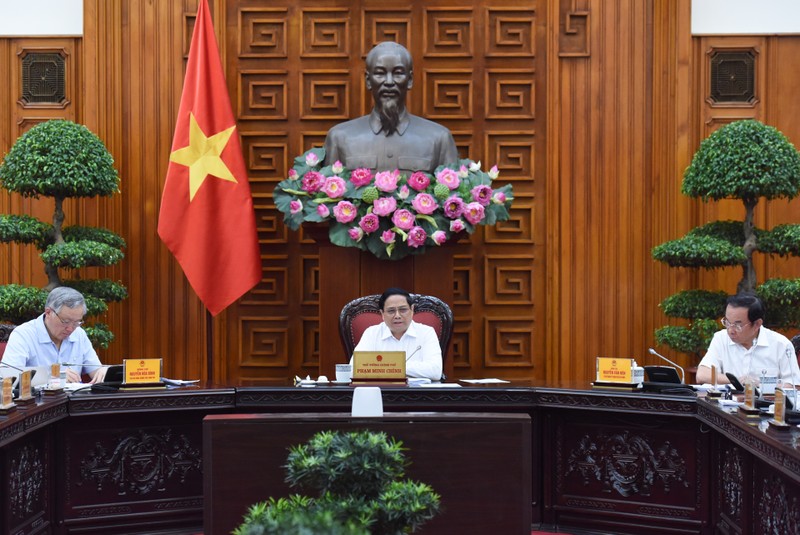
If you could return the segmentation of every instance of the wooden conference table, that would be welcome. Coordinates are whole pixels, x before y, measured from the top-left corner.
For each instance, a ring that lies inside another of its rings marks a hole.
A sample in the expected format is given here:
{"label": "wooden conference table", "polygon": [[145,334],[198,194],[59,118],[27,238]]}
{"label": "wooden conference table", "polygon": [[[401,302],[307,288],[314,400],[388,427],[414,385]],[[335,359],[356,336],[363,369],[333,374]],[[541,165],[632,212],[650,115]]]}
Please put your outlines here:
{"label": "wooden conference table", "polygon": [[[399,414],[363,425],[397,425],[412,446],[408,455],[426,473],[413,476],[434,485],[452,476],[457,485],[443,487],[455,510],[489,494],[498,494],[498,502],[475,502],[476,520],[458,533],[514,533],[499,528],[495,509],[504,504],[503,517],[514,516],[510,524],[527,531],[526,522],[620,533],[800,533],[800,435],[796,427],[784,433],[771,432],[763,418],[748,419],[708,401],[696,397],[593,390],[582,384],[535,386],[510,384],[453,388],[392,387],[383,389],[384,410]],[[73,533],[228,533],[255,496],[281,488],[274,469],[286,443],[318,427],[350,427],[351,387],[229,387],[208,385],[174,390],[115,393],[80,392],[67,396],[45,396],[41,402],[0,417],[0,472],[5,483],[0,489],[0,534]],[[267,426],[215,445],[203,429],[215,421],[239,423],[253,420]],[[461,469],[456,477],[446,473],[454,467],[429,468],[441,451],[450,451]],[[214,464],[220,444],[239,454],[237,469]],[[256,476],[236,487],[224,479],[227,472],[239,478],[255,465],[273,476]],[[454,525],[436,518],[423,533],[448,533]],[[497,470],[502,483],[493,487],[479,470]],[[482,425],[504,425],[502,432],[481,433]],[[214,482],[226,490],[222,497]],[[306,427],[300,433],[289,425]],[[467,477],[474,468],[479,476]]]}

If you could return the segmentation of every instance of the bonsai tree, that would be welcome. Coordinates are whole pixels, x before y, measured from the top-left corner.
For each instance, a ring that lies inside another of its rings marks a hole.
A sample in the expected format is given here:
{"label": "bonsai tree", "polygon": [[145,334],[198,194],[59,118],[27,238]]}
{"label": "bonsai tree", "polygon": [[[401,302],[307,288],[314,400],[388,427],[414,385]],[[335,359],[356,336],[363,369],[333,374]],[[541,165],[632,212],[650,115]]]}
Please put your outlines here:
{"label": "bonsai tree", "polygon": [[[109,230],[99,228],[76,226],[64,227],[63,200],[75,197],[109,196],[119,191],[119,176],[113,165],[113,159],[101,140],[84,126],[65,120],[53,120],[36,125],[17,139],[0,166],[0,186],[25,197],[53,197],[54,209],[52,225],[28,215],[0,215],[0,242],[31,244],[39,249],[48,281],[44,289],[11,284],[0,286],[0,320],[17,324],[34,318],[42,312],[48,291],[62,285],[74,287],[86,297],[88,316],[106,312],[108,302],[119,301],[127,297],[126,287],[111,280],[61,279],[60,269],[76,269],[92,266],[111,266],[123,259],[124,240]],[[85,328],[95,346],[106,347],[114,337],[105,324],[99,324]]]}
{"label": "bonsai tree", "polygon": [[251,506],[243,523],[233,533],[237,535],[300,533],[361,534],[397,534],[414,532],[439,511],[440,497],[425,483],[402,480],[407,464],[401,442],[388,438],[385,433],[368,431],[340,432],[323,431],[315,434],[307,443],[291,447],[286,466],[286,481],[293,487],[314,491],[315,497],[292,495],[287,498],[273,499]]}
{"label": "bonsai tree", "polygon": [[[674,267],[714,269],[730,266],[740,266],[743,273],[735,292],[755,292],[766,305],[765,325],[775,328],[800,327],[800,279],[770,279],[759,285],[753,261],[753,253],[787,256],[800,256],[800,224],[779,225],[770,230],[756,228],[753,221],[755,208],[760,199],[794,199],[800,192],[800,154],[784,135],[776,129],[754,120],[744,120],[731,123],[714,132],[702,142],[683,178],[682,193],[706,202],[727,199],[740,199],[744,207],[744,219],[740,221],[717,221],[692,229],[685,237],[664,243],[654,248],[652,254],[655,259]],[[678,351],[700,356],[707,348],[712,336],[720,327],[717,320],[724,315],[726,292],[695,289],[681,292],[667,298],[660,305],[667,316],[690,320],[688,326],[665,326],[655,331],[656,341]]]}

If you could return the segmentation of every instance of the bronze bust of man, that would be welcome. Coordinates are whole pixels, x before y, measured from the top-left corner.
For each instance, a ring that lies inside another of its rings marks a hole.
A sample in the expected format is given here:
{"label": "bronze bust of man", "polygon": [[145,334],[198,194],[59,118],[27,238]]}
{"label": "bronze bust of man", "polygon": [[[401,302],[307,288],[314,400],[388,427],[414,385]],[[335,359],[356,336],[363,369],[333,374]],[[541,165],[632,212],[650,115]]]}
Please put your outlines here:
{"label": "bronze bust of man", "polygon": [[328,132],[325,142],[325,164],[332,164],[338,160],[346,167],[352,169],[363,167],[379,171],[399,169],[406,172],[423,171],[432,172],[440,165],[457,163],[458,155],[452,135],[446,127],[409,113],[406,107],[406,94],[413,84],[413,68],[411,55],[406,48],[396,42],[382,42],[375,46],[366,56],[366,88],[373,94],[374,108],[370,114],[336,125]]}

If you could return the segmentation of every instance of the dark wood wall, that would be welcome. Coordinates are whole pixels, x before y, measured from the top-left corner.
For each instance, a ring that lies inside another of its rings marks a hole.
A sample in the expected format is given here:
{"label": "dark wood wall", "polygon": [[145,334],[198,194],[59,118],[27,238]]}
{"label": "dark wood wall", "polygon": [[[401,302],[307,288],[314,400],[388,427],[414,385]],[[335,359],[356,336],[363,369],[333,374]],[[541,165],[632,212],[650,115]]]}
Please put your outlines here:
{"label": "dark wood wall", "polygon": [[[724,122],[749,116],[771,123],[800,144],[800,111],[793,89],[800,80],[800,36],[690,36],[690,0],[624,0],[432,1],[398,5],[381,2],[210,0],[255,199],[264,270],[263,281],[239,303],[211,321],[156,233],[157,218],[197,0],[84,0],[84,37],[0,38],[0,149],[4,154],[19,134],[43,119],[60,116],[85,123],[104,140],[114,156],[122,179],[121,194],[110,199],[74,201],[67,204],[67,221],[111,227],[128,241],[124,262],[101,273],[129,285],[130,299],[112,307],[104,318],[118,337],[101,357],[112,363],[128,357],[163,357],[168,375],[193,378],[212,377],[235,384],[277,383],[292,375],[315,374],[320,352],[340,349],[319,346],[319,324],[337,319],[318,317],[319,247],[302,234],[286,230],[272,204],[271,190],[285,175],[294,156],[321,141],[330,125],[365,112],[369,101],[363,89],[363,54],[371,43],[392,37],[408,44],[415,58],[415,86],[411,94],[411,110],[443,123],[453,131],[462,155],[501,166],[500,183],[513,182],[516,194],[511,221],[427,255],[424,261],[446,266],[450,275],[424,283],[449,299],[458,320],[454,345],[455,377],[486,376],[542,379],[591,379],[596,355],[634,356],[643,362],[655,328],[667,322],[657,304],[675,290],[699,286],[733,291],[740,272],[733,269],[699,274],[656,264],[649,255],[652,247],[710,219],[741,218],[744,210],[735,202],[704,204],[680,196],[681,175],[701,139]],[[56,51],[66,59],[67,99],[55,107],[20,104],[21,57],[41,49]],[[742,105],[721,104],[710,98],[710,60],[719,49],[751,51],[756,73],[755,97]],[[0,283],[45,284],[40,262],[30,247],[0,245]],[[800,201],[759,204],[757,225],[767,227],[798,219]],[[53,202],[0,194],[0,213],[28,213],[49,219]],[[758,276],[798,276],[799,261],[760,258]],[[670,355],[690,366],[688,357]]]}

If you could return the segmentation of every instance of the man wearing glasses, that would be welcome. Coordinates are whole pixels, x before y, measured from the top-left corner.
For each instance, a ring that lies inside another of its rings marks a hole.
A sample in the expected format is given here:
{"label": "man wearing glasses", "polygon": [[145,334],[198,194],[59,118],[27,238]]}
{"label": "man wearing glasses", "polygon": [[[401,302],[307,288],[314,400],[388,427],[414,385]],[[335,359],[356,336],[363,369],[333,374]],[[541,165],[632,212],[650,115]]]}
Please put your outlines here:
{"label": "man wearing glasses", "polygon": [[414,305],[408,292],[398,288],[389,288],[381,296],[378,303],[383,315],[383,323],[366,328],[354,351],[406,351],[406,376],[414,378],[427,378],[433,381],[439,381],[442,377],[442,356],[438,338],[436,332],[432,327],[413,321]]}
{"label": "man wearing glasses", "polygon": [[760,384],[760,377],[767,374],[778,375],[779,382],[790,385],[800,384],[800,372],[792,343],[784,336],[763,326],[764,307],[759,298],[752,294],[739,294],[728,298],[725,315],[720,321],[724,329],[715,334],[704,357],[699,364],[697,374],[697,383],[709,383],[711,379],[711,366],[717,366],[717,383],[730,383],[724,373],[730,373],[737,377],[742,384],[749,381],[756,385]]}
{"label": "man wearing glasses", "polygon": [[62,371],[66,368],[67,382],[81,382],[81,372],[90,375],[92,384],[103,381],[106,372],[85,332],[81,327],[86,310],[85,300],[81,293],[71,288],[62,286],[52,290],[47,297],[44,313],[36,318],[16,327],[11,333],[2,360],[6,364],[20,368],[50,365],[57,363],[63,364]]}

